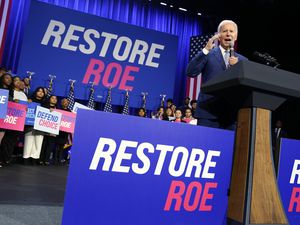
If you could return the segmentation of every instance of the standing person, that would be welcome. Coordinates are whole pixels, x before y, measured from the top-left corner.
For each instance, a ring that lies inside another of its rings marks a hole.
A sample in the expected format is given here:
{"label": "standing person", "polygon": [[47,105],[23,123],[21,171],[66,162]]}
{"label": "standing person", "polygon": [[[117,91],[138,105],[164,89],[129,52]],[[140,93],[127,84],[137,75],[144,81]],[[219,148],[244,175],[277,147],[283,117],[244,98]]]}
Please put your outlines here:
{"label": "standing person", "polygon": [[[42,165],[46,165],[46,166],[50,165],[50,161],[51,151],[52,153],[55,147],[56,137],[56,135],[52,134],[46,133],[43,140],[42,147],[39,160],[39,164]],[[44,107],[50,109],[50,111],[57,108],[57,96],[53,95],[52,94],[48,100],[47,98],[45,105],[44,103]]]}
{"label": "standing person", "polygon": [[[202,76],[202,80],[203,84],[212,79],[223,71],[237,63],[242,60],[247,60],[245,57],[237,53],[235,53],[230,49],[233,49],[234,43],[237,40],[238,30],[237,24],[231,20],[223,20],[219,25],[217,34],[210,38],[205,47],[196,57],[192,59],[187,68],[187,76],[192,77],[197,77],[201,72]],[[197,107],[196,111],[195,116],[198,120],[199,125],[214,127],[222,127],[218,118],[222,112],[219,110],[213,110],[210,106],[211,103],[216,102],[217,98],[213,97],[214,96],[204,94],[200,92],[198,98]],[[218,40],[220,46],[216,46],[215,41]]]}
{"label": "standing person", "polygon": [[[12,82],[12,76],[10,74],[7,73],[3,74],[0,78],[0,88],[3,89],[9,90]],[[1,129],[0,127],[0,145],[1,147],[1,143],[3,136],[4,138],[5,130],[6,129]],[[0,161],[2,161],[1,158]],[[10,100],[12,100],[11,98]]]}
{"label": "standing person", "polygon": [[[23,156],[24,164],[28,165],[29,164],[37,164],[37,160],[39,159],[43,141],[44,136],[44,132],[36,130],[34,130],[32,126],[26,126],[25,128],[24,147]],[[42,87],[38,87],[34,92],[30,100],[30,101],[34,102],[39,103],[42,105],[44,104],[45,96],[44,88]]]}
{"label": "standing person", "polygon": [[[22,132],[13,130],[6,130],[1,142],[0,149],[0,165],[9,165],[11,162],[14,149],[18,141],[19,136],[23,133]],[[27,102],[28,100],[26,95],[20,89],[20,79],[18,76],[14,76],[12,82],[9,94],[10,95],[10,99],[12,98],[14,102],[24,101]]]}
{"label": "standing person", "polygon": [[[59,131],[59,135],[57,136],[56,137],[56,144],[54,158],[54,164],[59,165],[63,165],[65,162],[67,158],[67,156],[68,155],[64,154],[64,146],[67,144],[68,140],[68,136],[72,134],[67,132],[61,131]],[[70,112],[72,111],[69,109],[68,108],[69,102],[67,98],[63,98],[61,101],[61,110],[62,110]]]}

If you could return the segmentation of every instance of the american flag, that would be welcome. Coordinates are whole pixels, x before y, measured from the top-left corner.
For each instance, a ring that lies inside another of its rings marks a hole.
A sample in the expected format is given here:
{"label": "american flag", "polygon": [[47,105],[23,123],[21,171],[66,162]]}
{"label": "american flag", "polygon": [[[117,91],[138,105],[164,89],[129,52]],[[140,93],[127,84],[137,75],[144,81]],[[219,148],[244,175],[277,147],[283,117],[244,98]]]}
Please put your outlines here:
{"label": "american flag", "polygon": [[0,0],[0,38],[0,63],[1,63],[4,50],[5,45],[5,41],[8,28],[9,18],[10,12],[12,5],[12,0]]}
{"label": "american flag", "polygon": [[111,88],[109,88],[108,93],[108,94],[104,108],[104,112],[112,112],[111,97]]}
{"label": "american flag", "polygon": [[93,85],[90,89],[89,98],[87,106],[88,108],[95,109],[94,94],[94,90]]}
{"label": "american flag", "polygon": [[75,98],[74,91],[74,83],[72,80],[71,83],[69,91],[67,98],[69,102],[68,106],[68,110],[69,108],[72,112],[75,103],[75,99],[73,98]]}
{"label": "american flag", "polygon": [[129,115],[129,94],[127,90],[125,97],[125,102],[122,114],[127,115]]}
{"label": "american flag", "polygon": [[52,94],[53,86],[53,81],[54,80],[50,79],[49,84],[47,88],[46,98],[49,99]]}
{"label": "american flag", "polygon": [[[192,36],[190,39],[190,44],[189,61],[191,61],[205,46],[208,41],[213,35],[203,35],[201,36]],[[198,95],[200,91],[201,85],[201,74],[195,78],[187,78],[186,95],[188,97],[193,100],[193,99],[197,99]]]}

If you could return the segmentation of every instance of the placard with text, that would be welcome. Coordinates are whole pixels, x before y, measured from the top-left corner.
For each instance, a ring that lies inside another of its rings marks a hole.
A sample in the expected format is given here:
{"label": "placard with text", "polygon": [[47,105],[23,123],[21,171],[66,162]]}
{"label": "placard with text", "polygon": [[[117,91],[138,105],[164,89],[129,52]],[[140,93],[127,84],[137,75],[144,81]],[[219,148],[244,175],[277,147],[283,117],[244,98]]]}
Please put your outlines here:
{"label": "placard with text", "polygon": [[111,225],[160,225],[164,224],[181,225],[205,225],[209,224],[222,225],[226,214],[227,202],[227,193],[231,171],[234,133],[230,131],[170,122],[117,114],[78,109],[77,116],[71,162],[69,173],[65,198],[63,218],[63,225],[96,225],[100,224]]}
{"label": "placard with text", "polygon": [[173,35],[107,19],[100,17],[37,1],[31,0],[30,13],[27,23],[18,68],[18,74],[25,74],[29,70],[36,73],[31,82],[32,89],[41,86],[48,86],[49,80],[49,74],[57,76],[53,84],[53,93],[59,96],[67,96],[69,88],[69,79],[76,80],[75,87],[75,99],[88,99],[90,81],[94,82],[95,96],[101,95],[105,98],[109,87],[112,87],[112,104],[123,105],[126,90],[130,91],[130,106],[138,108],[142,105],[142,92],[147,92],[147,108],[156,109],[160,103],[160,95],[164,94],[169,98],[173,98],[178,44],[178,37]]}

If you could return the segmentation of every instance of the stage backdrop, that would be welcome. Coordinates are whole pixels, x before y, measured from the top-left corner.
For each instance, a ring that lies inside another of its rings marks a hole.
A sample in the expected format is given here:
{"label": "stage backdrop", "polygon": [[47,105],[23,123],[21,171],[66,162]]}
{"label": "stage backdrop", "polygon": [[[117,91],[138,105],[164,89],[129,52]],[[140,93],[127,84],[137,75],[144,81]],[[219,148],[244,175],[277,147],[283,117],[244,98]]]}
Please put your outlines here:
{"label": "stage backdrop", "polygon": [[103,112],[78,109],[71,163],[68,179],[63,216],[63,225],[96,225],[100,224],[113,225],[160,225],[164,224],[181,225],[222,225],[225,217],[227,204],[227,194],[231,169],[234,133],[230,131],[170,122]]}
{"label": "stage backdrop", "polygon": [[18,68],[18,74],[25,74],[27,70],[37,73],[33,76],[32,89],[40,85],[47,86],[49,74],[57,76],[54,82],[54,94],[62,96],[66,96],[69,89],[69,79],[75,79],[75,98],[88,99],[88,82],[95,82],[95,94],[106,97],[108,87],[112,85],[112,104],[124,105],[124,94],[126,89],[130,91],[130,107],[140,107],[142,99],[141,92],[148,92],[147,108],[154,109],[159,106],[160,95],[165,94],[172,99],[175,78],[178,38],[172,35],[106,19],[99,17],[39,2],[32,1]]}

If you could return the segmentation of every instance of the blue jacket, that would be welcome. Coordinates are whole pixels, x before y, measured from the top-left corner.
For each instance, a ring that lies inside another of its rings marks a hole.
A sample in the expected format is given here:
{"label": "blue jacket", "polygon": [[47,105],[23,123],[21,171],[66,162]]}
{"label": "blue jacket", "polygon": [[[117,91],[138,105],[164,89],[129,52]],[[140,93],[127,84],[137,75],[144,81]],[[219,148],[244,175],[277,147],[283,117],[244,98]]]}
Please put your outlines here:
{"label": "blue jacket", "polygon": [[[195,57],[191,61],[188,65],[187,70],[187,76],[191,77],[195,77],[202,74],[202,84],[213,78],[219,74],[223,71],[227,69],[223,58],[221,50],[219,47],[214,47],[206,56],[202,51]],[[217,113],[210,110],[210,105],[213,105],[213,103],[217,99],[210,95],[204,94],[200,91],[197,102],[197,108],[195,114],[195,118],[210,119],[218,119]],[[244,60],[248,60],[245,57],[235,52],[235,57],[238,57],[239,61]]]}

